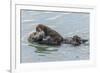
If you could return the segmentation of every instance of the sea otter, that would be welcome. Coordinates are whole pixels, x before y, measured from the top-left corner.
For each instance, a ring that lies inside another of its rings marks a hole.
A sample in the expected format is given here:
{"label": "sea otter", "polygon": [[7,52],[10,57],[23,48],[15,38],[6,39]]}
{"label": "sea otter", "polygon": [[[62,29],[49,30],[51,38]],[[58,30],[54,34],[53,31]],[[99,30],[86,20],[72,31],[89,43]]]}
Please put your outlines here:
{"label": "sea otter", "polygon": [[52,45],[56,45],[57,46],[63,44],[61,43],[66,44],[71,44],[75,46],[79,46],[81,44],[86,42],[87,41],[89,40],[83,39],[80,37],[76,35],[72,37],[63,38],[59,33],[54,30],[53,30],[50,28],[44,25],[40,24],[36,27],[36,32],[31,33],[29,36],[28,41],[32,43],[35,42],[39,43],[40,44]]}

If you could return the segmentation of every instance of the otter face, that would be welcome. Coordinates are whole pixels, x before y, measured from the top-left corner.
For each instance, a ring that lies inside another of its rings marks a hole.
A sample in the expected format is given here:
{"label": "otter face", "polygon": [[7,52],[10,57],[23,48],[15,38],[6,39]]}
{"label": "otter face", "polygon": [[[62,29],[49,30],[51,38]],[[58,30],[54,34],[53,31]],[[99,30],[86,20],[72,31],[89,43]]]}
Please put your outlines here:
{"label": "otter face", "polygon": [[38,33],[34,32],[30,34],[28,38],[28,40],[31,44],[32,43],[36,40],[36,34]]}
{"label": "otter face", "polygon": [[28,41],[31,43],[35,42],[42,41],[42,40],[44,37],[44,32],[42,31],[40,32],[34,32],[29,35]]}

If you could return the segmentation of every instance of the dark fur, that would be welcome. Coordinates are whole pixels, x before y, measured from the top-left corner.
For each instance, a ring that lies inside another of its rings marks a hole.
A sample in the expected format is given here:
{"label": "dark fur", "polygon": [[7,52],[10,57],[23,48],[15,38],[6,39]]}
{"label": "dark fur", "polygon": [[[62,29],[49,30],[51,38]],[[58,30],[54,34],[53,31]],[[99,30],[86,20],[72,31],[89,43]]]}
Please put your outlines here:
{"label": "dark fur", "polygon": [[83,39],[77,35],[76,35],[72,37],[68,37],[64,39],[63,43],[67,44],[71,44],[75,46],[79,46],[79,45],[83,44],[89,40]]}
{"label": "dark fur", "polygon": [[[47,26],[43,25],[44,24],[39,24],[36,28],[36,32],[39,32],[44,31],[45,35],[45,36],[49,36],[51,38],[47,39],[50,41],[49,44],[56,45],[61,45],[61,44],[63,40],[63,38],[59,33],[52,29]],[[41,43],[42,43],[42,42],[41,41]],[[48,42],[47,41],[47,43],[48,43]],[[51,43],[50,44],[50,42],[51,42]]]}

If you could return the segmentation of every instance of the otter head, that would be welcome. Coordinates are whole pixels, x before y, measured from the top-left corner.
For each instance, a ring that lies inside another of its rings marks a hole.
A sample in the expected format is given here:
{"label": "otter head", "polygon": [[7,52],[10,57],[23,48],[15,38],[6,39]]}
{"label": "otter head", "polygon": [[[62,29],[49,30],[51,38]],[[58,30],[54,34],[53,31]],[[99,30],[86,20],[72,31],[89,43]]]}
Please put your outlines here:
{"label": "otter head", "polygon": [[45,33],[46,29],[46,25],[45,27],[43,24],[38,24],[37,28],[36,26],[36,31],[39,32],[44,31]]}
{"label": "otter head", "polygon": [[30,43],[41,41],[43,40],[44,36],[44,32],[42,31],[40,32],[33,32],[29,35],[28,40]]}

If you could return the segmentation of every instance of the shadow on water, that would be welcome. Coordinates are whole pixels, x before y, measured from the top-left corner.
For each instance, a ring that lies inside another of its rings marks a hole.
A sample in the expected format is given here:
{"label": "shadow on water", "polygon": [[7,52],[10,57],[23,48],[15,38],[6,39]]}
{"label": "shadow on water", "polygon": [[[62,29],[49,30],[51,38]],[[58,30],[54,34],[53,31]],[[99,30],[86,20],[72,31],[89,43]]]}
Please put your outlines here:
{"label": "shadow on water", "polygon": [[[36,53],[43,54],[52,54],[50,53],[55,52],[59,50],[55,47],[57,46],[51,46],[38,44],[34,43],[36,44],[29,44],[29,46],[33,47],[37,50],[33,51]],[[39,56],[43,56],[45,55],[41,55]]]}

